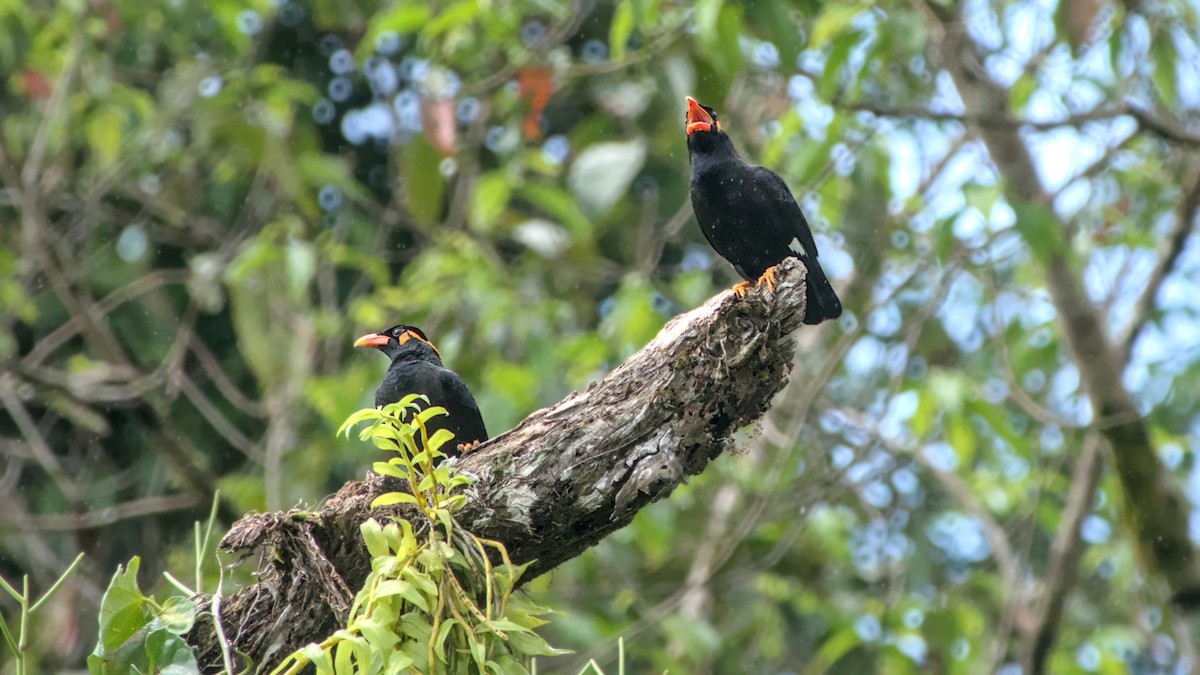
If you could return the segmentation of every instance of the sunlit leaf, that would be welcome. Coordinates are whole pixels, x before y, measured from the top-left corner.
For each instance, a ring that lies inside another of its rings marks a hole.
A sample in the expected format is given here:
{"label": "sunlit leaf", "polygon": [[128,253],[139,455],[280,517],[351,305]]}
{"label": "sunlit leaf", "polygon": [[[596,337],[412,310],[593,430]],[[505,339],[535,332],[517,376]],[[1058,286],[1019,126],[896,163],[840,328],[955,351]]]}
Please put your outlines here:
{"label": "sunlit leaf", "polygon": [[618,61],[624,59],[626,47],[634,26],[633,0],[621,0],[617,4],[609,29],[609,47],[612,60]]}
{"label": "sunlit leaf", "polygon": [[162,608],[157,617],[165,630],[176,635],[182,635],[191,630],[196,614],[196,606],[190,599],[180,596],[172,596],[162,603]]}
{"label": "sunlit leaf", "polygon": [[491,229],[504,210],[508,203],[511,193],[511,186],[504,172],[496,171],[483,175],[475,185],[472,194],[469,212],[469,220],[473,228],[485,231]]}
{"label": "sunlit leaf", "polygon": [[105,106],[94,112],[87,118],[86,129],[87,138],[100,168],[106,168],[115,163],[121,152],[123,117],[119,110],[111,106]]}
{"label": "sunlit leaf", "polygon": [[630,141],[593,144],[582,151],[571,166],[568,181],[572,191],[584,210],[595,215],[605,215],[620,197],[624,195],[642,167],[646,154],[646,144],[641,138]]}
{"label": "sunlit leaf", "polygon": [[383,494],[375,498],[371,503],[371,508],[375,508],[397,504],[411,504],[416,505],[418,502],[415,496],[407,493],[399,492],[392,492]]}

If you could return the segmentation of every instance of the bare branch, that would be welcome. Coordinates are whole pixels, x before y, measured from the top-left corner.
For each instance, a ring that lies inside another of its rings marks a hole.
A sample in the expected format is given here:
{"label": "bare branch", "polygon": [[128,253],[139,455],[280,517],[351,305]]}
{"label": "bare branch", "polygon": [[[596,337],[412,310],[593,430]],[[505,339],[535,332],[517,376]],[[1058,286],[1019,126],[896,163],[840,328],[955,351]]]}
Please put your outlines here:
{"label": "bare branch", "polygon": [[[177,270],[157,270],[141,277],[113,291],[96,303],[92,309],[99,316],[104,316],[118,307],[144,294],[166,285],[185,283],[191,273],[185,269]],[[22,360],[22,365],[27,368],[34,368],[39,365],[55,351],[83,329],[86,319],[78,314],[73,314],[71,318],[40,340]]]}
{"label": "bare branch", "polygon": [[1078,127],[1089,123],[1114,120],[1125,117],[1133,118],[1140,130],[1153,134],[1166,141],[1191,145],[1200,145],[1200,134],[1180,127],[1172,122],[1156,118],[1149,112],[1131,103],[1073,114],[1057,120],[1032,121],[1015,118],[1008,113],[973,109],[960,113],[937,111],[920,107],[885,107],[866,102],[833,101],[833,105],[840,109],[870,113],[880,117],[899,118],[913,118],[936,121],[961,123],[967,125],[1009,129],[1030,129],[1036,131],[1047,131],[1068,127]]}
{"label": "bare branch", "polygon": [[10,373],[0,373],[0,401],[11,417],[24,438],[30,453],[52,479],[65,497],[74,500],[80,495],[71,477],[67,475],[55,454],[45,439],[34,420],[17,393],[16,377]]}
{"label": "bare branch", "polygon": [[13,514],[10,510],[0,514],[0,527],[30,531],[71,531],[97,528],[113,524],[122,520],[169,512],[191,509],[201,505],[202,501],[199,495],[192,493],[187,494],[144,497],[94,511],[79,513],[47,514]]}
{"label": "bare branch", "polygon": [[223,438],[247,457],[260,464],[264,461],[263,454],[257,447],[255,443],[244,434],[232,423],[225,416],[192,379],[185,373],[181,373],[179,380],[180,389],[183,394],[197,409],[210,424]]}
{"label": "bare branch", "polygon": [[1066,599],[1073,586],[1073,577],[1082,550],[1081,525],[1090,510],[1103,467],[1100,434],[1089,431],[1077,459],[1070,489],[1057,534],[1051,545],[1050,557],[1042,584],[1048,595],[1043,602],[1040,615],[1030,641],[1029,671],[1035,675],[1046,672],[1047,660],[1057,634]]}

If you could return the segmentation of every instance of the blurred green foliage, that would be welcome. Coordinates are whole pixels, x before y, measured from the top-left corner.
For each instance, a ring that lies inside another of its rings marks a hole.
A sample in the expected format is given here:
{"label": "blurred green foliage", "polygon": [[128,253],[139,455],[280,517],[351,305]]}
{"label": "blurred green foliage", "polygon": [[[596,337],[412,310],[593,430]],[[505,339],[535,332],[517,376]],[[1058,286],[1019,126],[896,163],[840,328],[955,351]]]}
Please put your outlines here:
{"label": "blurred green foliage", "polygon": [[[349,346],[356,335],[400,322],[421,326],[472,388],[494,432],[598,378],[646,343],[666,321],[734,281],[691,222],[682,99],[688,93],[715,107],[744,155],[780,171],[805,209],[848,312],[839,323],[802,331],[794,385],[732,454],[587,554],[530,585],[535,600],[565,612],[548,627],[550,643],[578,652],[539,663],[542,672],[577,672],[592,658],[608,671],[624,635],[629,672],[992,672],[1022,660],[1048,558],[1090,415],[1079,389],[1079,368],[1063,345],[1039,260],[1063,248],[1119,334],[1192,179],[1194,146],[1138,132],[1125,115],[1027,133],[1067,232],[1037,207],[1008,203],[984,149],[956,115],[962,105],[932,46],[946,38],[923,4],[804,1],[534,0],[183,2],[0,0],[0,403],[0,574],[48,588],[80,549],[90,556],[39,617],[30,652],[37,671],[81,665],[95,641],[102,589],[116,565],[141,554],[144,586],[165,569],[192,569],[195,553],[183,535],[220,488],[222,518],[316,501],[365,471],[378,453],[334,441],[337,424],[369,401],[386,364]],[[1132,101],[1160,120],[1185,120],[1199,111],[1195,3],[997,2],[933,5],[960,12],[981,72],[1009,87],[1009,110],[991,112],[1047,122]],[[1167,672],[1200,662],[1187,631],[1129,542],[1118,481],[1104,474],[1084,526],[1084,551],[1047,669],[1053,672]],[[1196,247],[1183,255],[1125,375],[1166,466],[1198,501]]]}

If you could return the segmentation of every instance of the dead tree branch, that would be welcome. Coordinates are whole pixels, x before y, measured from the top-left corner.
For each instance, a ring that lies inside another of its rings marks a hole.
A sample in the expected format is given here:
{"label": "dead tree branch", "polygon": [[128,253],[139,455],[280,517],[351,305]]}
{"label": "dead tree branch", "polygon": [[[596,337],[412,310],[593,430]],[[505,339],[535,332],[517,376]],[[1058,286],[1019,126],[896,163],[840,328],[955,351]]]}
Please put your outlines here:
{"label": "dead tree branch", "polygon": [[[460,460],[459,467],[479,478],[458,518],[477,535],[504,542],[515,563],[531,563],[526,582],[571,559],[630,522],[640,509],[665,496],[731,446],[734,431],[759,419],[787,380],[793,357],[792,333],[800,326],[805,307],[803,267],[794,260],[780,265],[780,284],[773,295],[760,286],[741,301],[724,292],[695,310],[671,320],[653,341],[602,380],[529,418]],[[358,530],[364,520],[399,511],[368,508],[373,498],[397,487],[374,474],[363,481],[348,483],[318,511],[248,515],[236,523],[220,544],[224,550],[244,556],[262,553],[257,582],[221,602],[221,621],[233,649],[247,654],[258,664],[273,664],[298,647],[325,638],[341,625],[355,589],[364,579],[370,563]],[[210,613],[189,636],[207,673],[221,669],[221,651]]]}

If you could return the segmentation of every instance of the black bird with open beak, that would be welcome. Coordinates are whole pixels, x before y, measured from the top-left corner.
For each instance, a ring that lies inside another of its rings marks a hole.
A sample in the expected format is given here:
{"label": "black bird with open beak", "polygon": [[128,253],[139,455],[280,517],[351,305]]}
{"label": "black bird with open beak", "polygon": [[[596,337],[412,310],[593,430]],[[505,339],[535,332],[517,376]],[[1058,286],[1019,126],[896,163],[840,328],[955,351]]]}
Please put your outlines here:
{"label": "black bird with open beak", "polygon": [[431,406],[443,406],[449,415],[430,418],[427,427],[430,435],[442,427],[453,433],[458,452],[442,450],[448,455],[453,456],[469,450],[489,438],[477,403],[461,377],[453,371],[444,367],[439,352],[420,329],[406,325],[398,325],[385,330],[360,337],[354,343],[354,347],[374,347],[390,359],[391,364],[375,395],[376,407],[395,403],[410,393],[422,394],[428,397]]}
{"label": "black bird with open beak", "polygon": [[713,109],[688,96],[685,128],[691,168],[690,191],[694,211],[701,229],[712,247],[735,268],[744,281],[732,287],[734,294],[741,298],[756,282],[765,283],[774,291],[774,267],[788,257],[798,257],[807,267],[805,324],[815,325],[842,315],[841,303],[819,263],[817,247],[806,219],[783,179],[769,169],[748,164],[738,154]]}

